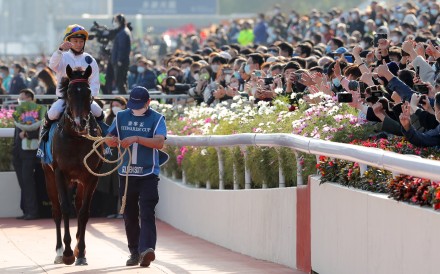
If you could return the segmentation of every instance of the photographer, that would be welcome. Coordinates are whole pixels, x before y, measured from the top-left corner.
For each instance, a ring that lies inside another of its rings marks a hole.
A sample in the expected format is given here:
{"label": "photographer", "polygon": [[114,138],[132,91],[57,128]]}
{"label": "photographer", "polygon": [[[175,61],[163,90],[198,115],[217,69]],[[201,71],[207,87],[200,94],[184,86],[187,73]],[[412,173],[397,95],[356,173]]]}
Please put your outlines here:
{"label": "photographer", "polygon": [[178,67],[177,66],[173,66],[168,69],[166,73],[167,77],[163,79],[161,83],[162,91],[167,94],[188,94],[188,90],[195,85],[186,84],[182,84],[183,74],[182,70]]}
{"label": "photographer", "polygon": [[115,83],[118,90],[119,94],[127,94],[127,76],[129,64],[129,57],[131,49],[131,33],[129,28],[126,23],[126,20],[123,14],[118,14],[113,18],[113,22],[114,26],[117,31],[116,35],[113,42],[113,47],[111,53],[111,62],[113,66],[114,70],[115,78]]}

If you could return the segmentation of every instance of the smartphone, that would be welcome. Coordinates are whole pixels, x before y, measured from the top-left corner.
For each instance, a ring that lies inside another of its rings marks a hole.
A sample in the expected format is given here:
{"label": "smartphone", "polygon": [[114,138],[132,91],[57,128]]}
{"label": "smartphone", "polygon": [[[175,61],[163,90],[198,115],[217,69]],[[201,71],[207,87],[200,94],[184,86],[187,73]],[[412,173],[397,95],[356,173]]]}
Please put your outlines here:
{"label": "smartphone", "polygon": [[378,47],[379,41],[381,39],[387,39],[387,34],[385,33],[377,33],[379,34],[375,34],[374,37],[373,43],[374,47]]}
{"label": "smartphone", "polygon": [[255,69],[254,74],[256,77],[261,77],[262,75],[262,74],[261,70],[256,70]]}
{"label": "smartphone", "polygon": [[359,82],[352,80],[350,81],[349,81],[348,85],[348,89],[352,91],[357,91],[359,86]]}
{"label": "smartphone", "polygon": [[347,92],[339,92],[341,93],[337,93],[337,99],[339,103],[349,103],[353,102],[352,94]]}
{"label": "smartphone", "polygon": [[416,66],[415,70],[416,74],[416,78],[417,76],[419,79],[420,71],[420,66]]}
{"label": "smartphone", "polygon": [[344,56],[346,60],[348,63],[352,63],[354,62],[354,58],[352,54],[346,54],[348,53],[344,54]]}
{"label": "smartphone", "polygon": [[223,74],[232,74],[233,72],[233,70],[228,68],[227,69],[223,69]]}
{"label": "smartphone", "polygon": [[427,94],[429,93],[429,89],[427,85],[425,84],[414,84],[414,87],[415,91],[419,92],[421,94]]}

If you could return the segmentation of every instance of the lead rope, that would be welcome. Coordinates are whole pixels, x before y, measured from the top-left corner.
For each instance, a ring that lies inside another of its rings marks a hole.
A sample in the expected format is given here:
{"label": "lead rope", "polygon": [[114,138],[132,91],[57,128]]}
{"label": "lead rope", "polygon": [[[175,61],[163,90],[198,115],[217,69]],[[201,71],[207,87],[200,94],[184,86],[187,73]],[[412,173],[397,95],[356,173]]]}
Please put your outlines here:
{"label": "lead rope", "polygon": [[[129,156],[129,160],[126,171],[126,175],[124,195],[123,194],[121,205],[120,214],[123,214],[125,210],[128,185],[128,179],[129,169],[131,165],[131,152],[129,148],[124,148],[124,150],[121,154],[120,146],[118,146],[118,153],[119,157],[115,160],[109,160],[102,156],[98,149],[105,141],[107,139],[112,139],[112,137],[94,137],[89,134],[82,136],[89,140],[94,141],[91,151],[85,156],[83,161],[84,165],[89,172],[94,175],[99,177],[106,176],[111,174],[119,168],[123,164],[123,160],[124,155],[128,152]],[[119,161],[119,163],[116,167],[109,171],[104,173],[97,173],[92,170],[87,163],[87,159],[95,152],[104,162],[109,163],[115,163]],[[117,141],[120,143],[120,140]]]}

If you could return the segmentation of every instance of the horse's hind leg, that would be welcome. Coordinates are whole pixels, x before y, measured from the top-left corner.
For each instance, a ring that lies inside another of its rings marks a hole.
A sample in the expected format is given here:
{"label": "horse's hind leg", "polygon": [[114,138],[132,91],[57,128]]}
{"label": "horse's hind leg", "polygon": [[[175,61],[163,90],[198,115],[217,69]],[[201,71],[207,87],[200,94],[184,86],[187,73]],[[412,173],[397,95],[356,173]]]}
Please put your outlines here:
{"label": "horse's hind leg", "polygon": [[50,200],[52,204],[52,216],[56,226],[56,252],[57,254],[54,261],[55,264],[59,264],[63,263],[62,259],[63,255],[63,251],[64,251],[61,238],[61,215],[62,217],[60,206],[57,189],[55,181],[55,176],[53,170],[47,165],[42,165],[44,172],[45,176],[47,193]]}
{"label": "horse's hind leg", "polygon": [[77,244],[78,254],[77,258],[76,265],[88,265],[85,256],[85,232],[90,213],[91,200],[96,187],[97,182],[97,178],[93,177],[88,181],[86,185],[83,185],[83,197],[82,206],[79,212],[78,217],[78,230],[77,234],[78,236],[78,240]]}
{"label": "horse's hind leg", "polygon": [[69,224],[70,206],[70,200],[68,196],[66,179],[63,173],[57,169],[55,171],[55,177],[61,206],[62,214],[64,222],[64,235],[63,240],[65,247],[63,254],[63,259],[64,264],[69,265],[73,264],[75,262],[75,258],[72,251],[71,246],[71,240]]}

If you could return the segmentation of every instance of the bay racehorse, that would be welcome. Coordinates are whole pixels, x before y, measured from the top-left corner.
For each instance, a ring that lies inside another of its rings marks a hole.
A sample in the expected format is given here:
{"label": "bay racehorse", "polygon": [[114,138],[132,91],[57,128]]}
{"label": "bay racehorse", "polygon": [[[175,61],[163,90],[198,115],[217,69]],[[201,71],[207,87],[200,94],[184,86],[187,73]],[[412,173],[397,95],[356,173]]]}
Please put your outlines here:
{"label": "bay racehorse", "polygon": [[[43,164],[48,195],[52,203],[52,214],[56,227],[56,254],[55,263],[73,264],[76,256],[76,265],[88,265],[85,256],[85,237],[86,225],[89,219],[91,200],[97,184],[98,178],[90,173],[83,164],[84,156],[92,149],[93,141],[86,139],[84,135],[101,136],[100,128],[96,126],[96,121],[90,111],[90,106],[92,98],[88,79],[92,72],[90,65],[85,71],[75,71],[68,65],[66,69],[67,79],[61,84],[63,97],[66,103],[65,110],[53,134],[52,145],[53,162],[49,164]],[[78,226],[76,236],[77,243],[74,252],[71,247],[71,238],[69,227],[70,206],[72,202],[69,193],[76,185],[75,206],[77,216]],[[94,172],[98,172],[102,164],[100,157],[95,155],[88,159],[89,166]],[[64,249],[61,240],[61,222],[62,218],[64,222]],[[99,151],[103,154],[103,146]]]}

